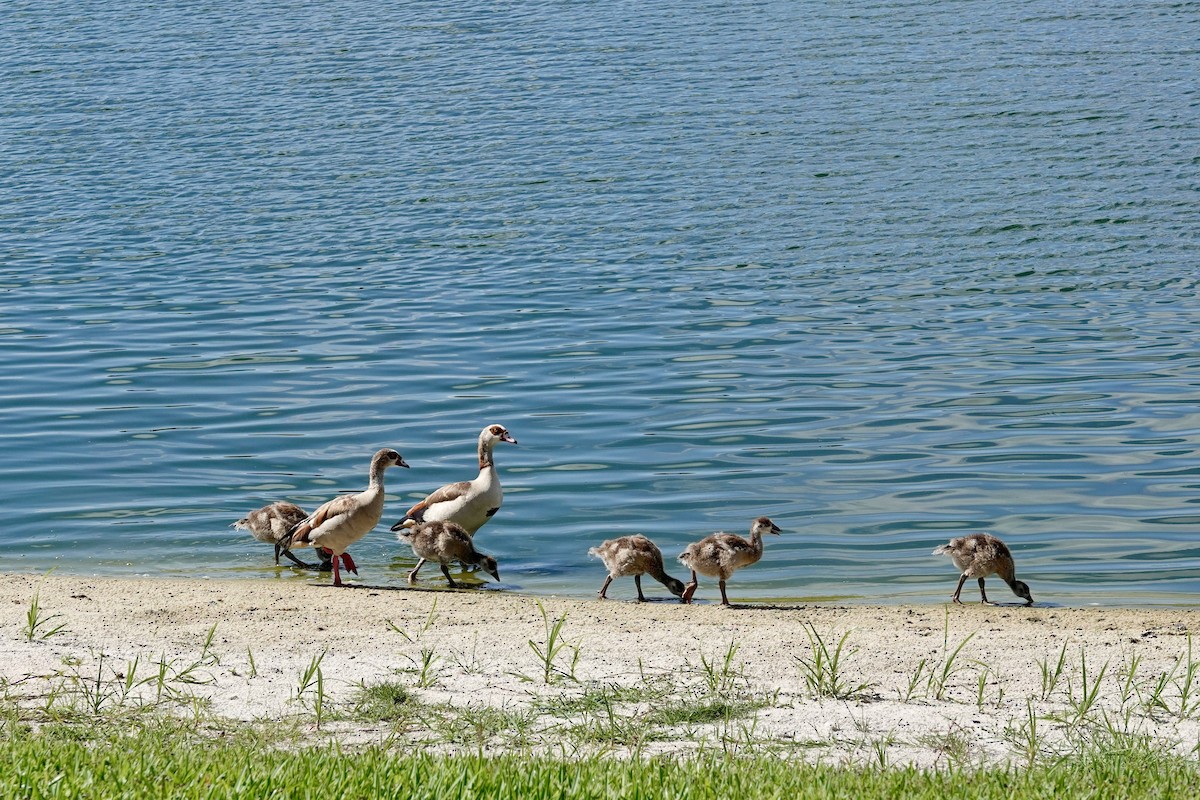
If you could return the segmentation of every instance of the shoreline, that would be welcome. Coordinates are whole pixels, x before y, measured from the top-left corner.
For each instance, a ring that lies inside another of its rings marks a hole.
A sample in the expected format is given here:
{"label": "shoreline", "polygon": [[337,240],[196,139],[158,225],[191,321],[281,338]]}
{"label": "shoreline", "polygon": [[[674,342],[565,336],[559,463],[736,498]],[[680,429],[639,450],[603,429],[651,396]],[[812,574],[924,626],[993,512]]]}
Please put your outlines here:
{"label": "shoreline", "polygon": [[[354,585],[340,589],[306,583],[233,579],[92,578],[9,573],[0,582],[3,607],[0,671],[9,698],[28,711],[89,675],[147,674],[155,664],[196,665],[201,681],[185,686],[213,717],[238,726],[287,719],[306,725],[312,710],[303,695],[303,674],[319,664],[329,708],[349,709],[367,686],[400,684],[421,706],[420,718],[493,710],[522,716],[537,734],[520,738],[522,745],[555,750],[566,732],[604,721],[575,702],[597,692],[619,692],[629,717],[649,719],[654,706],[709,704],[716,688],[741,705],[736,716],[688,725],[646,723],[653,735],[638,740],[636,752],[688,755],[742,731],[756,742],[808,759],[865,762],[886,756],[889,762],[936,766],[961,757],[982,764],[1017,760],[1031,713],[1042,718],[1043,745],[1055,753],[1106,720],[1122,719],[1124,734],[1148,737],[1163,747],[1188,754],[1200,741],[1200,692],[1179,681],[1189,667],[1200,670],[1200,644],[1190,650],[1200,619],[1196,609],[1132,609],[1002,606],[811,604],[682,605],[649,583],[651,602],[528,596],[503,592]],[[804,678],[822,643],[831,656],[845,636],[838,671],[850,696],[831,698]],[[385,723],[338,719],[321,734],[351,745],[393,740],[397,731]],[[452,751],[457,745],[415,725],[400,736]],[[541,658],[556,622],[561,650],[550,666]],[[1097,689],[1094,702],[1081,714],[1077,702],[1085,686]],[[515,745],[498,729],[489,744],[499,752]],[[31,602],[45,623],[29,638]],[[1046,674],[1062,657],[1058,678],[1047,690]],[[1157,708],[1150,692],[1167,675]],[[43,639],[40,634],[61,623],[62,630]],[[653,697],[643,693],[651,684],[663,690]]]}
{"label": "shoreline", "polygon": [[[145,580],[219,582],[252,582],[293,587],[307,586],[318,589],[331,583],[330,572],[319,573],[297,569],[285,563],[275,567],[264,565],[261,559],[232,568],[190,571],[158,567],[152,572],[142,567],[73,569],[55,564],[37,569],[10,563],[2,574],[39,578],[50,575],[83,580]],[[949,602],[958,575],[952,568],[940,580],[916,589],[889,585],[877,595],[835,591],[837,586],[813,586],[814,591],[762,596],[753,592],[737,597],[748,588],[742,582],[731,582],[728,590],[736,605],[802,607],[840,605],[859,607],[902,607],[939,606]],[[1190,592],[1152,591],[1132,592],[1126,586],[1117,594],[1108,586],[1091,587],[1087,592],[1065,590],[1041,580],[1035,587],[1035,608],[1070,608],[1104,610],[1200,610],[1200,596]],[[583,601],[594,599],[606,573],[600,561],[593,558],[594,569],[586,576],[585,589],[577,592],[552,586],[514,582],[507,576],[501,584],[490,581],[473,588],[486,593],[530,598],[545,597]],[[444,581],[435,570],[413,587],[405,578],[417,561],[410,559],[381,573],[376,565],[369,565],[360,576],[351,575],[348,582],[386,591],[443,591]],[[990,599],[999,599],[1001,606],[1020,602],[999,579],[992,575],[988,582]],[[714,604],[720,600],[715,579],[704,579],[694,601],[699,605]],[[631,579],[620,579],[614,582],[610,595],[621,601],[635,597]],[[978,591],[973,581],[963,588],[964,604],[978,603]],[[659,583],[647,579],[651,594],[666,594]],[[579,577],[568,582],[573,586],[581,585]]]}

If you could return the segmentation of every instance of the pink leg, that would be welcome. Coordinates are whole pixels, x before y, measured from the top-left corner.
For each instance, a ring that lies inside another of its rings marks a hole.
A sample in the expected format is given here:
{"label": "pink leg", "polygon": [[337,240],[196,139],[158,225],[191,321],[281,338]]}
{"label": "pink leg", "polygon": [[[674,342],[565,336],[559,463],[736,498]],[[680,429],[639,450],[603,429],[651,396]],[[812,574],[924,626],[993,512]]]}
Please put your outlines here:
{"label": "pink leg", "polygon": [[345,568],[356,575],[358,575],[358,571],[355,563],[348,552],[342,553],[342,560]]}
{"label": "pink leg", "polygon": [[685,586],[685,590],[681,598],[681,602],[689,605],[698,586],[698,580],[696,571],[692,569],[692,581]]}
{"label": "pink leg", "polygon": [[613,578],[610,574],[606,579],[598,594],[600,599],[606,599],[606,591]]}
{"label": "pink leg", "polygon": [[333,585],[338,587],[342,586],[339,570],[339,561],[341,560],[341,556],[335,553],[332,557],[333,579]]}

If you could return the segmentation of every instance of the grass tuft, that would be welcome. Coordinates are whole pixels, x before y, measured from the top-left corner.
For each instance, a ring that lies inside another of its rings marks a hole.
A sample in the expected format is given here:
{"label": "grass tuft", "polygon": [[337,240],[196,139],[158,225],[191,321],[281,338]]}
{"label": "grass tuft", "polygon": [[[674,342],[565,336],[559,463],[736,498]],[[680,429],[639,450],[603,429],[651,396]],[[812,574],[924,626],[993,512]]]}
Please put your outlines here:
{"label": "grass tuft", "polygon": [[46,614],[40,604],[40,591],[35,591],[27,610],[24,631],[26,642],[43,641],[64,632],[66,628],[66,623],[53,624],[54,620],[62,618],[60,614]]}
{"label": "grass tuft", "polygon": [[[562,635],[562,630],[567,618],[565,613],[552,622],[543,604],[537,600],[537,605],[543,619],[546,634],[544,644],[528,639],[528,644],[541,662],[543,683],[548,686],[561,677],[577,682],[576,669],[580,655],[580,646],[566,642]],[[563,660],[567,652],[571,654],[569,664],[565,667],[559,665],[560,659]]]}
{"label": "grass tuft", "polygon": [[842,669],[843,652],[850,633],[849,631],[843,634],[832,651],[811,623],[805,623],[805,630],[810,643],[811,654],[807,657],[797,657],[800,667],[802,677],[810,693],[815,699],[826,698],[844,700],[863,699],[873,684],[869,682],[853,684],[845,678]]}
{"label": "grass tuft", "polygon": [[396,682],[383,682],[371,684],[362,684],[353,705],[353,716],[361,720],[374,721],[390,721],[407,719],[414,713],[418,706],[408,689]]}

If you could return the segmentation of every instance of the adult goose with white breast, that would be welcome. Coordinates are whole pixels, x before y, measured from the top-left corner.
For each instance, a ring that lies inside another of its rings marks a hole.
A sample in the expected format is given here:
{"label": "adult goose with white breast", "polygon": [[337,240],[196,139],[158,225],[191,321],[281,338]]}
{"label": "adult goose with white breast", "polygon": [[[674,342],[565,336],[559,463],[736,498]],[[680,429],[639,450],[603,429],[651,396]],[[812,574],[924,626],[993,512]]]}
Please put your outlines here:
{"label": "adult goose with white breast", "polygon": [[384,500],[384,473],[387,468],[396,465],[407,468],[409,466],[397,451],[385,448],[376,452],[371,461],[368,488],[362,492],[342,495],[323,504],[292,530],[291,547],[315,546],[328,552],[332,557],[333,586],[341,586],[339,560],[350,571],[357,575],[356,564],[345,551],[349,546],[363,537],[377,525],[382,515]]}
{"label": "adult goose with white breast", "polygon": [[450,586],[455,589],[458,585],[450,575],[448,565],[452,560],[467,565],[477,565],[500,581],[498,566],[495,557],[481,553],[474,548],[472,537],[461,526],[449,521],[432,521],[405,528],[399,535],[400,540],[412,546],[414,552],[421,560],[408,576],[408,582],[415,583],[419,569],[428,560],[437,561]]}
{"label": "adult goose with white breast", "polygon": [[497,513],[502,504],[503,494],[493,455],[494,446],[499,442],[518,443],[503,425],[493,424],[483,428],[478,439],[478,452],[479,474],[472,480],[448,484],[436,490],[408,510],[404,517],[390,527],[393,532],[425,522],[450,521],[460,525],[471,537]]}
{"label": "adult goose with white breast", "polygon": [[1013,593],[1026,601],[1025,606],[1032,606],[1033,602],[1028,585],[1015,579],[1015,566],[1010,550],[998,537],[985,533],[977,533],[952,539],[934,550],[933,555],[948,555],[961,573],[952,601],[961,605],[960,594],[967,578],[977,578],[983,604],[997,605],[986,598],[984,577],[995,574],[1007,583]]}
{"label": "adult goose with white breast", "polygon": [[779,535],[782,530],[767,517],[761,516],[754,520],[751,527],[751,537],[749,541],[732,533],[718,532],[688,546],[679,557],[680,562],[692,569],[692,580],[686,587],[682,597],[683,603],[690,603],[698,585],[697,573],[718,578],[722,605],[730,606],[726,593],[726,580],[738,569],[759,562],[763,553],[763,535],[767,533]]}
{"label": "adult goose with white breast", "polygon": [[296,565],[305,569],[326,571],[331,568],[329,560],[321,550],[322,563],[316,565],[305,562],[296,557],[290,550],[291,531],[309,516],[308,512],[293,503],[282,501],[277,501],[250,512],[244,517],[231,524],[233,528],[248,531],[257,541],[274,545],[274,563],[278,566],[280,562],[280,556],[284,555]]}

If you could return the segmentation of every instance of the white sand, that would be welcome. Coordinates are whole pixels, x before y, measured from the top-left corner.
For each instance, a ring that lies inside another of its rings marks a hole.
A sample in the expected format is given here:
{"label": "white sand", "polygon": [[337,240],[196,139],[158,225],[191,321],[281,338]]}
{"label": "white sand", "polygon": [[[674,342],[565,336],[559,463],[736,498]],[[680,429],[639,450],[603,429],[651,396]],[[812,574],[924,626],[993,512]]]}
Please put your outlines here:
{"label": "white sand", "polygon": [[[693,752],[699,747],[779,746],[810,759],[920,763],[1021,761],[1032,706],[1043,746],[1063,750],[1111,724],[1185,753],[1200,744],[1200,685],[1191,689],[1191,716],[1171,713],[1183,700],[1180,680],[1167,680],[1166,710],[1147,710],[1154,683],[1183,657],[1200,618],[1196,611],[950,606],[887,607],[681,605],[675,602],[586,601],[479,591],[432,591],[258,581],[173,580],[7,575],[0,583],[0,603],[9,610],[0,620],[0,672],[7,694],[31,709],[44,705],[54,686],[72,686],[99,670],[112,682],[138,657],[137,677],[151,676],[164,658],[175,670],[198,662],[206,635],[216,625],[211,651],[218,661],[197,668],[207,683],[186,685],[187,692],[212,700],[207,712],[231,721],[290,719],[312,712],[296,700],[302,671],[319,655],[328,703],[345,709],[363,684],[400,681],[423,703],[525,710],[543,698],[576,697],[590,686],[636,687],[659,677],[677,685],[678,698],[693,697],[705,681],[704,661],[721,665],[732,643],[739,690],[771,699],[763,708],[728,723],[711,723],[646,746],[648,752]],[[805,625],[811,624],[831,648],[849,631],[841,672],[848,683],[872,685],[863,700],[813,699],[802,678],[799,660],[813,655]],[[543,683],[541,662],[528,642],[545,643],[547,633],[539,599],[551,621],[565,616],[562,637],[580,650],[574,682]],[[1050,718],[1074,716],[1084,692],[1080,650],[1085,651],[1090,685],[1107,663],[1096,706],[1075,726]],[[388,724],[341,721],[324,728],[347,743],[381,740]],[[44,640],[27,641],[26,615],[36,591],[43,611],[65,630]],[[942,699],[926,676],[942,669],[948,651],[973,634],[959,654]],[[1053,667],[1067,644],[1066,670],[1048,700],[1042,700],[1042,664]],[[417,688],[421,649],[434,652],[434,686]],[[556,737],[547,719],[534,745],[554,747]],[[611,592],[627,598],[633,589],[617,581]],[[651,597],[667,596],[649,581]],[[1123,679],[1137,658],[1134,680]]]}

